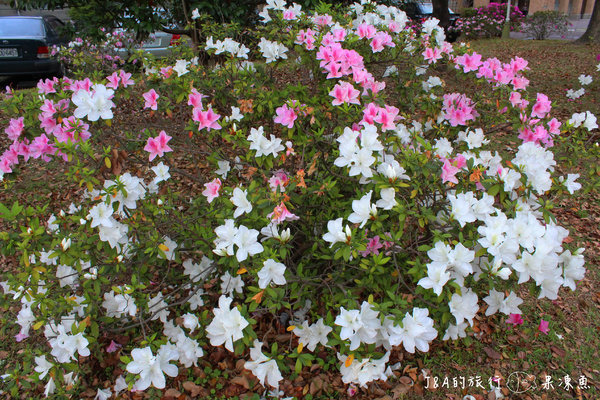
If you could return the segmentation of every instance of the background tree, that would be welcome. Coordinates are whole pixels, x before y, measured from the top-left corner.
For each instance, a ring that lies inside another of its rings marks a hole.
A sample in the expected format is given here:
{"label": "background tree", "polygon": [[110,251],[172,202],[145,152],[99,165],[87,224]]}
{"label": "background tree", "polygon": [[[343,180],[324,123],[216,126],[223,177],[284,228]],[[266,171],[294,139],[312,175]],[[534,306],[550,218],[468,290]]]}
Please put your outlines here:
{"label": "background tree", "polygon": [[449,8],[448,0],[432,0],[433,10],[433,16],[440,20],[440,26],[447,28],[450,24],[450,16],[448,6]]}
{"label": "background tree", "polygon": [[594,6],[590,21],[586,31],[576,42],[579,43],[600,43],[600,0],[596,0]]}
{"label": "background tree", "polygon": [[[75,24],[76,32],[90,36],[98,36],[101,28],[111,31],[116,28],[121,28],[136,33],[138,39],[143,39],[153,32],[162,31],[173,34],[188,35],[197,43],[202,36],[191,17],[193,10],[197,8],[200,14],[207,15],[214,21],[220,23],[237,23],[244,27],[257,23],[259,19],[258,13],[260,5],[265,4],[265,0],[123,0],[119,1],[111,0],[11,0],[11,6],[20,10],[45,9],[52,10],[64,8],[69,8],[69,13]],[[313,9],[320,3],[324,3],[339,6],[350,4],[350,0],[296,0],[304,9],[309,8]]]}

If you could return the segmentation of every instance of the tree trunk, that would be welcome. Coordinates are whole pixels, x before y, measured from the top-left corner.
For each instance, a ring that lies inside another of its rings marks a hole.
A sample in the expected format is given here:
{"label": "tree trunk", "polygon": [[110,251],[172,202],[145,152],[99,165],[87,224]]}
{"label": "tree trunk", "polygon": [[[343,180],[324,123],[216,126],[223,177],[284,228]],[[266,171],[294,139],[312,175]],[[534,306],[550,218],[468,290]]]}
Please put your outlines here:
{"label": "tree trunk", "polygon": [[576,40],[576,43],[600,43],[600,0],[596,0],[594,6],[590,21],[586,31],[580,38]]}
{"label": "tree trunk", "polygon": [[445,29],[450,25],[450,17],[448,7],[448,0],[432,0],[433,10],[433,16],[440,21],[439,25]]}

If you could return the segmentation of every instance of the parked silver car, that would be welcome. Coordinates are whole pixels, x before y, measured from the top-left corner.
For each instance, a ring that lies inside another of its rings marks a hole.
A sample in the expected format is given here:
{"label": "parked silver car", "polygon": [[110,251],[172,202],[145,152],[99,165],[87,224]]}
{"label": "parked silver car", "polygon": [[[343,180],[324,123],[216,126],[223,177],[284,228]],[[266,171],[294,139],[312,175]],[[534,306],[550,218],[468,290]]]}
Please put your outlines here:
{"label": "parked silver car", "polygon": [[[133,47],[135,50],[140,49],[147,53],[159,58],[169,56],[172,52],[173,46],[180,41],[187,42],[192,42],[188,37],[158,31],[153,33],[142,43]],[[126,57],[129,55],[130,49],[125,48],[121,48],[116,50],[120,57]]]}

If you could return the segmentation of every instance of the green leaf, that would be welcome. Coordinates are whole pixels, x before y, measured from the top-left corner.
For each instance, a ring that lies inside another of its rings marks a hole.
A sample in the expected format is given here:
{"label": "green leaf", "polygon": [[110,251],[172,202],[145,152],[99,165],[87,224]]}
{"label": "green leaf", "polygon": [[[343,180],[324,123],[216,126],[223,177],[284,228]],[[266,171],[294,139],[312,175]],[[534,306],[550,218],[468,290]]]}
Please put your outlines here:
{"label": "green leaf", "polygon": [[498,184],[494,185],[488,189],[488,194],[491,196],[496,196],[499,192],[501,188],[502,187]]}

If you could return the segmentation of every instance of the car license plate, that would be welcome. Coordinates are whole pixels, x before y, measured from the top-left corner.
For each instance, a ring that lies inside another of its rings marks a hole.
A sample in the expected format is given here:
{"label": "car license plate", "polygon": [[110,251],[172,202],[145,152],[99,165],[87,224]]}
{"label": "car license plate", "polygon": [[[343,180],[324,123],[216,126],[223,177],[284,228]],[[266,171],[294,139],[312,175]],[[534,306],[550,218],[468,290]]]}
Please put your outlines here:
{"label": "car license plate", "polygon": [[18,57],[18,52],[17,48],[0,48],[0,57],[4,58],[17,57]]}

